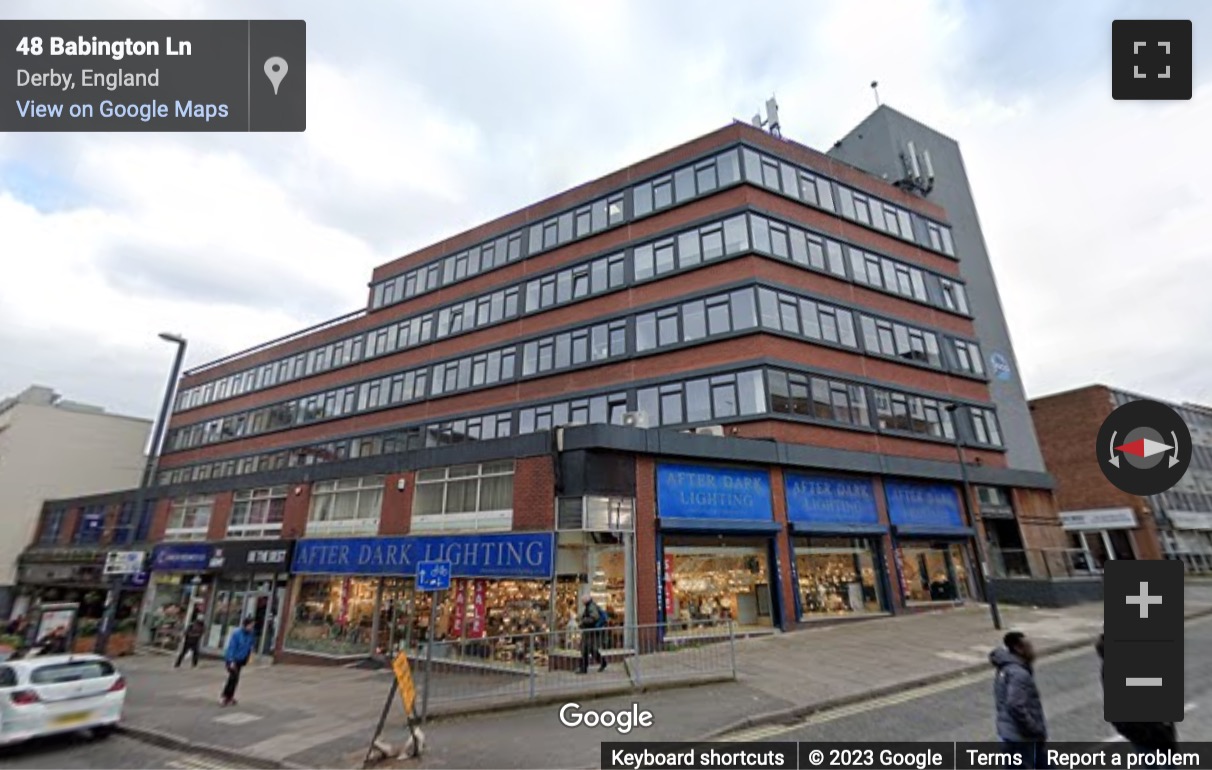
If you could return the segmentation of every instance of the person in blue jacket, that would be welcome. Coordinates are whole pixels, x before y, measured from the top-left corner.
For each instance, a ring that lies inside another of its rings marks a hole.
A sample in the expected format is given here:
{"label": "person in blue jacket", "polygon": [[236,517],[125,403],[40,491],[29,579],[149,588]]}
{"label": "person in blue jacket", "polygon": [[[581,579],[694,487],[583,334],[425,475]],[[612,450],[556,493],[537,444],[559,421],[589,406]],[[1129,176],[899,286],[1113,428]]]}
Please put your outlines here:
{"label": "person in blue jacket", "polygon": [[248,663],[255,646],[255,635],[253,630],[255,623],[255,619],[251,617],[246,617],[240,628],[233,632],[226,647],[225,656],[225,664],[228,676],[225,686],[222,692],[220,706],[238,705],[235,696],[239,682],[242,669]]}

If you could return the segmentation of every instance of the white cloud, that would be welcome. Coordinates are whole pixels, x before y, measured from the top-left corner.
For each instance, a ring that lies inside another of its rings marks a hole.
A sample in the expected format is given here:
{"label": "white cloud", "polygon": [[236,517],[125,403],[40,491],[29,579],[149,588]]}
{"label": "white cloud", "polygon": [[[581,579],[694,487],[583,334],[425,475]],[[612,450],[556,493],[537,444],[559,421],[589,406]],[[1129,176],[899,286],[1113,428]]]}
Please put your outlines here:
{"label": "white cloud", "polygon": [[[784,134],[824,150],[873,108],[869,81],[878,79],[883,100],[961,141],[1029,393],[1035,394],[1098,380],[1168,397],[1212,400],[1202,373],[1212,362],[1212,343],[1196,330],[1212,326],[1201,290],[1212,276],[1201,231],[1212,210],[1205,187],[1211,157],[1199,148],[1210,122],[1208,94],[1171,107],[1110,101],[1103,40],[1115,7],[1053,16],[1080,37],[1071,52],[1004,33],[1032,28],[1031,8],[974,6],[945,0],[735,4],[718,0],[693,6],[624,2],[592,5],[555,2],[363,5],[358,12],[324,3],[269,4],[258,14],[309,20],[309,128],[304,134],[0,135],[0,395],[50,377],[71,396],[148,414],[162,385],[164,351],[153,335],[164,327],[190,335],[195,364],[361,306],[371,268],[404,252],[609,171],[738,118],[747,120],[773,91],[780,98]],[[239,18],[243,4],[186,0],[168,6],[130,1],[111,8],[116,16]],[[10,11],[18,17],[87,17],[89,4],[39,2]],[[1041,77],[1042,60],[1056,77]]]}

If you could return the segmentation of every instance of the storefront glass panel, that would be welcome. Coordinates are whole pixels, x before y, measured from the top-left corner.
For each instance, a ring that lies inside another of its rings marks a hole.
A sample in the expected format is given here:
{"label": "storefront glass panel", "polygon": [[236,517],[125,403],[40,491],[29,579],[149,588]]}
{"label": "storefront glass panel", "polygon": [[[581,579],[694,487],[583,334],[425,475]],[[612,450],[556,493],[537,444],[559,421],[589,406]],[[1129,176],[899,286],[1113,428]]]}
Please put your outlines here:
{"label": "storefront glass panel", "polygon": [[883,612],[885,605],[879,562],[870,539],[838,537],[801,537],[795,539],[795,555],[802,614],[805,618]]}
{"label": "storefront glass panel", "polygon": [[672,605],[668,619],[671,624],[689,628],[698,628],[717,622],[735,621],[739,631],[773,627],[768,549],[767,541],[751,539],[746,544],[698,545],[688,542],[696,538],[669,538],[664,550],[668,565],[667,582],[672,582]]}
{"label": "storefront glass panel", "polygon": [[957,542],[936,541],[932,542],[908,541],[900,543],[900,560],[906,603],[956,602],[970,598],[969,579],[964,545]]}
{"label": "storefront glass panel", "polygon": [[308,577],[300,579],[291,622],[284,646],[290,650],[338,656],[368,655],[372,650],[371,632],[379,582],[378,578],[336,577]]}

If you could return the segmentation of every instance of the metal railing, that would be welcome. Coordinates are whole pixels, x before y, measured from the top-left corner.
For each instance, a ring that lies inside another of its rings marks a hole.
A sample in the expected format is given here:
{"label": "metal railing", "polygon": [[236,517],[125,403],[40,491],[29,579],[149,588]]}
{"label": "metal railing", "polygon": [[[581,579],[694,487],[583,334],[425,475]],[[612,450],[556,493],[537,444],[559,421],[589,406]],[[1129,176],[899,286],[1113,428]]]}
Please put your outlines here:
{"label": "metal railing", "polygon": [[1086,578],[1100,575],[1101,571],[1089,553],[1079,548],[1057,548],[1011,549],[989,548],[990,577],[1006,579],[1025,578],[1043,579]]}
{"label": "metal railing", "polygon": [[[731,621],[689,621],[675,623],[527,633],[435,642],[431,652],[424,643],[407,652],[420,696],[428,687],[428,697],[418,697],[418,708],[427,701],[430,714],[455,712],[470,707],[524,702],[550,696],[575,696],[634,690],[662,683],[686,683],[716,681],[736,678],[735,630]],[[425,673],[427,656],[431,667],[428,678]]]}

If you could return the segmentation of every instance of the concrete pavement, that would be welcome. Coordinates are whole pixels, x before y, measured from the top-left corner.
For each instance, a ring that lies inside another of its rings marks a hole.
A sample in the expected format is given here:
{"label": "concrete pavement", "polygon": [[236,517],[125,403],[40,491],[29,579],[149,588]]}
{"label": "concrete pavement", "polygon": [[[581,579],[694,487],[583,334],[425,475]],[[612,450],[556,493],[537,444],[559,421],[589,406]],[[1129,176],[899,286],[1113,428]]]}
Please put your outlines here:
{"label": "concrete pavement", "polygon": [[[987,652],[1000,641],[983,606],[822,627],[736,643],[738,682],[582,700],[586,708],[620,710],[635,704],[654,713],[655,726],[622,736],[599,729],[563,728],[558,719],[559,704],[437,720],[426,727],[428,750],[421,767],[596,767],[598,745],[604,740],[691,740],[772,722],[791,722],[821,709],[863,700],[984,669]],[[232,756],[289,766],[351,767],[359,765],[391,683],[384,672],[290,666],[255,667],[246,672],[237,709],[218,709],[216,698],[224,676],[220,664],[204,662],[198,670],[173,670],[167,659],[152,657],[119,661],[131,684],[127,719],[129,728],[176,736],[197,750],[219,746]],[[1044,653],[1085,645],[1102,627],[1101,603],[1059,610],[1002,609],[1006,627],[1026,631]],[[1212,586],[1198,583],[1187,588],[1187,614],[1212,613]],[[400,742],[404,734],[402,711],[397,705],[389,714],[387,739]]]}

